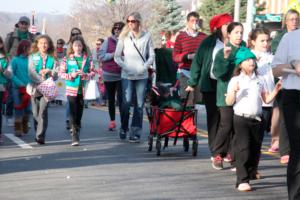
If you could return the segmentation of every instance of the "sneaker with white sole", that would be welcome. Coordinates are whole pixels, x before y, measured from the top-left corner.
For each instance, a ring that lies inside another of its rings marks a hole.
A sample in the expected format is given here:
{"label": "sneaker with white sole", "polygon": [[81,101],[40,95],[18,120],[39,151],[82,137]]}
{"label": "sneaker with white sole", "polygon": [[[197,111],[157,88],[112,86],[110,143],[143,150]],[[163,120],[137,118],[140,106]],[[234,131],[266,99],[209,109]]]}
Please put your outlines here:
{"label": "sneaker with white sole", "polygon": [[217,170],[222,170],[223,168],[223,160],[221,156],[222,155],[218,155],[214,157],[213,156],[212,167]]}
{"label": "sneaker with white sole", "polygon": [[252,189],[249,183],[243,183],[239,184],[237,189],[242,192],[247,192],[252,190]]}
{"label": "sneaker with white sole", "polygon": [[139,143],[140,142],[140,138],[137,136],[132,136],[134,137],[130,137],[129,140],[130,143]]}
{"label": "sneaker with white sole", "polygon": [[12,118],[7,118],[7,126],[12,127],[14,126],[14,119]]}

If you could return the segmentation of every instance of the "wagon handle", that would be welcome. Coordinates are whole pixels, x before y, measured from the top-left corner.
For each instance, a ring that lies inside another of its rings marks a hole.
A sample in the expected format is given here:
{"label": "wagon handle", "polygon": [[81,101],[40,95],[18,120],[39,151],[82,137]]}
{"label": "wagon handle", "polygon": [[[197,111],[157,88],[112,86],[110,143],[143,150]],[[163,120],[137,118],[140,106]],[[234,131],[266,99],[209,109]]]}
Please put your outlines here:
{"label": "wagon handle", "polygon": [[184,119],[184,113],[186,110],[188,100],[189,98],[190,92],[190,90],[187,94],[186,98],[184,102],[183,108],[181,113],[181,117],[179,122],[177,132],[176,130],[176,135],[174,139],[174,144],[172,145],[176,145],[178,137],[179,131],[180,133],[180,128]]}

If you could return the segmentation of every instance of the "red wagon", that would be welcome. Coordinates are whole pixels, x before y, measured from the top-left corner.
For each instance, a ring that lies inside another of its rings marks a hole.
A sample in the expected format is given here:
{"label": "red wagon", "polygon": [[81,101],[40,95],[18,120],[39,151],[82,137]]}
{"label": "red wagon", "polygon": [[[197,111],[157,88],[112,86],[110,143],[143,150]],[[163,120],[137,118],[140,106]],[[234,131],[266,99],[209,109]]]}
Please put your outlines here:
{"label": "red wagon", "polygon": [[165,139],[164,148],[168,146],[168,142],[169,138],[174,138],[174,144],[175,146],[178,138],[183,138],[183,146],[185,151],[189,151],[189,140],[193,140],[192,147],[192,152],[193,156],[197,155],[198,146],[197,131],[196,123],[197,124],[197,109],[191,109],[182,111],[178,111],[173,109],[168,108],[162,109],[155,106],[151,106],[147,112],[149,120],[150,128],[150,133],[148,139],[149,151],[152,151],[154,137],[156,136],[156,147],[157,155],[161,155],[161,150],[162,144],[161,146],[162,139]]}

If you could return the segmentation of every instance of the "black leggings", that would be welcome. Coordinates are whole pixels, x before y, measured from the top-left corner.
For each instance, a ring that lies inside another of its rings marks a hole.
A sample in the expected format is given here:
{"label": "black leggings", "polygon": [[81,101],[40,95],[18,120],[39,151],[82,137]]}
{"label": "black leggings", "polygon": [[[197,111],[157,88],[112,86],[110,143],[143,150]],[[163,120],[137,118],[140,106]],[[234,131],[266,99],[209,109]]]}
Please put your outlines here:
{"label": "black leggings", "polygon": [[70,123],[71,125],[77,127],[75,128],[80,128],[81,126],[81,121],[83,113],[84,103],[83,97],[82,94],[78,94],[77,96],[69,96],[67,97],[69,102],[70,114]]}
{"label": "black leggings", "polygon": [[121,81],[112,81],[110,82],[106,81],[104,82],[105,86],[107,92],[106,93],[108,96],[108,105],[109,113],[111,121],[114,121],[115,119],[115,114],[116,106],[115,102],[116,94],[117,92],[117,99],[119,107],[120,114],[121,112],[122,98],[122,94]]}

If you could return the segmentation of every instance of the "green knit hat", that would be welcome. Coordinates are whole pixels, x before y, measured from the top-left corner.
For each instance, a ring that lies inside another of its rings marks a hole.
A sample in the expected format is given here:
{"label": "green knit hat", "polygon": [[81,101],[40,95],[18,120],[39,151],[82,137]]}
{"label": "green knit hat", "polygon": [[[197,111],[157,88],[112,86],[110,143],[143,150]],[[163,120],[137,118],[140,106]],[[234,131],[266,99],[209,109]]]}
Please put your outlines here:
{"label": "green knit hat", "polygon": [[245,47],[240,47],[236,54],[235,59],[235,64],[238,65],[244,61],[248,59],[256,59],[256,58],[255,54],[251,52],[251,50]]}

